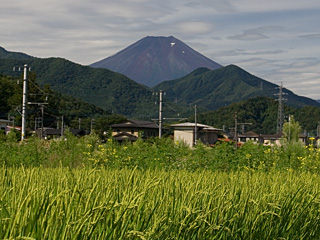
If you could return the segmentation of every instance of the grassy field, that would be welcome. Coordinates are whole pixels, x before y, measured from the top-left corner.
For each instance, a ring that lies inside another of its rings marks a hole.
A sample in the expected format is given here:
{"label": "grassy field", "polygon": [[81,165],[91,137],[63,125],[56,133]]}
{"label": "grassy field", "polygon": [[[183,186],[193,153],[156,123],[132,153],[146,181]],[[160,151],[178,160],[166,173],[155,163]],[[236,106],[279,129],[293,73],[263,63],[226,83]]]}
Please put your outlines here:
{"label": "grassy field", "polygon": [[176,143],[169,139],[155,139],[120,145],[110,140],[105,143],[98,142],[96,136],[88,136],[79,139],[68,134],[66,139],[62,140],[43,141],[33,137],[22,143],[3,139],[0,146],[0,239],[318,239],[320,234],[320,200],[319,191],[320,177],[319,173],[320,163],[319,151],[311,145],[305,147],[296,143],[271,148],[251,143],[247,143],[237,150],[231,145],[223,144],[210,148],[199,143],[193,150],[180,143]]}
{"label": "grassy field", "polygon": [[214,172],[206,170],[192,172],[184,170],[151,170],[123,169],[119,170],[104,168],[89,169],[51,168],[36,167],[28,168],[2,167],[0,171],[1,188],[0,193],[1,200],[0,207],[0,239],[7,239],[317,239],[320,233],[319,194],[320,177],[316,174],[287,172],[282,174],[244,171],[230,172]]}

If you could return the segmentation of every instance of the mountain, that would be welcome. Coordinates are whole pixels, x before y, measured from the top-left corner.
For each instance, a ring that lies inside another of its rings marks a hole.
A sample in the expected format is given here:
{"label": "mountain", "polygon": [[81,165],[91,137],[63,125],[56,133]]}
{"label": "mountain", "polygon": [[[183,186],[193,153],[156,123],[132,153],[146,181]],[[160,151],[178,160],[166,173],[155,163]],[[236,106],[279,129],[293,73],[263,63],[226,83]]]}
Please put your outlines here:
{"label": "mountain", "polygon": [[[88,129],[92,117],[96,118],[108,115],[104,110],[96,106],[74,98],[69,96],[63,95],[57,92],[51,90],[48,85],[41,89],[35,81],[35,73],[30,73],[28,78],[29,82],[28,90],[29,94],[28,98],[28,102],[45,103],[44,116],[44,127],[56,127],[60,123],[63,115],[65,124],[74,128],[79,126],[79,118],[81,118],[82,124],[82,128],[87,125],[86,129]],[[17,79],[4,75],[0,75],[0,100],[1,104],[0,109],[0,118],[5,119],[10,116],[15,118],[15,123],[19,126],[21,126],[21,116],[17,110],[19,108],[21,112],[22,94],[22,81],[17,85]],[[33,129],[35,125],[35,119],[41,117],[41,112],[39,106],[36,104],[28,104],[27,127]],[[38,128],[40,124],[38,120],[38,124]]]}
{"label": "mountain", "polygon": [[[130,117],[138,118],[142,120],[149,120],[158,116],[158,105],[155,105],[155,96],[152,96],[152,91],[147,87],[136,82],[121,74],[105,69],[98,69],[87,66],[83,66],[61,58],[49,58],[45,59],[37,58],[32,58],[27,60],[7,59],[0,59],[0,74],[11,76],[21,76],[22,73],[12,71],[12,66],[23,66],[25,63],[32,67],[32,72],[36,74],[38,83],[42,86],[47,84],[51,86],[51,89],[65,95],[69,95],[76,98],[95,105],[110,113],[121,114]],[[173,117],[169,114],[176,114],[175,110],[182,114],[190,110],[179,106],[171,106],[173,110],[167,109],[167,117]]]}
{"label": "mountain", "polygon": [[138,41],[114,55],[92,64],[89,66],[96,68],[106,68],[125,75],[139,83],[152,87],[165,80],[175,79],[186,75],[200,67],[205,67],[213,70],[222,67],[222,66],[197,52],[184,43],[173,36],[167,37],[153,37],[149,36]]}
{"label": "mountain", "polygon": [[[57,58],[37,59],[26,60],[0,59],[0,73],[7,75],[13,75],[12,66],[23,66],[25,62],[32,67],[32,72],[36,73],[38,83],[43,86],[48,83],[52,89],[62,94],[69,95],[96,105],[111,113],[118,113],[128,116],[137,115],[141,113],[142,106],[147,105],[152,105],[151,101],[151,96],[152,92],[146,87],[141,85],[121,74],[105,69],[95,69],[87,66],[83,66],[61,58]],[[19,75],[19,73],[14,74]]]}
{"label": "mountain", "polygon": [[12,52],[8,51],[5,49],[1,47],[0,48],[0,59],[13,59],[28,60],[34,58],[34,57],[28,55],[23,53],[17,52]]}
{"label": "mountain", "polygon": [[[131,118],[135,118],[143,120],[149,120],[158,116],[158,99],[156,95],[151,94],[160,90],[166,91],[163,113],[165,118],[184,117],[192,115],[193,110],[190,106],[197,105],[198,112],[205,111],[209,109],[213,110],[231,103],[260,96],[276,98],[275,94],[279,92],[278,86],[255,76],[234,65],[219,68],[215,70],[211,70],[207,68],[198,68],[186,76],[173,80],[163,82],[151,89],[134,81],[123,75],[106,69],[89,67],[80,65],[61,58],[49,58],[45,59],[37,58],[33,58],[22,60],[9,58],[1,59],[0,55],[0,73],[9,76],[21,76],[22,73],[12,72],[12,66],[22,66],[26,63],[32,67],[32,71],[36,76],[36,80],[41,86],[50,85],[51,89],[65,95],[69,95],[95,105],[110,113],[116,113],[124,115]],[[284,88],[283,91],[288,95],[284,96],[289,100],[283,103],[293,107],[300,108],[307,105],[320,107],[320,103],[308,98],[299,96]],[[9,57],[10,52],[5,55]],[[14,57],[18,55],[13,54]]]}
{"label": "mountain", "polygon": [[[234,65],[230,65],[216,70],[210,70],[206,68],[199,68],[186,76],[179,79],[163,82],[153,88],[155,91],[162,90],[166,92],[169,99],[181,105],[189,106],[190,105],[194,105],[201,106],[208,109],[214,109],[231,104],[231,103],[259,96],[264,96],[273,98],[277,98],[276,94],[279,92],[279,86],[257,77]],[[288,90],[283,87],[283,92],[288,95],[284,97],[288,100],[284,103],[290,106],[298,108],[308,105],[320,107],[320,103],[314,100],[305,97],[299,96]]]}

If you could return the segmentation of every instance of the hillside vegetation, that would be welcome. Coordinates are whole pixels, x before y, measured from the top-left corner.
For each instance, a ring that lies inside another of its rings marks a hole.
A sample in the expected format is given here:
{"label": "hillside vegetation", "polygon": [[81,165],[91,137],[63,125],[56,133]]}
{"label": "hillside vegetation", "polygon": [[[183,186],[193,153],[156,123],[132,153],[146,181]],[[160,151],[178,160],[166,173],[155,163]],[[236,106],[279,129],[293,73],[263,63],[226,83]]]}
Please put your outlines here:
{"label": "hillside vegetation", "polygon": [[[53,127],[51,128],[61,127],[63,115],[64,124],[72,128],[79,128],[79,117],[81,120],[81,129],[90,130],[91,119],[95,119],[95,130],[108,130],[108,126],[113,123],[124,120],[124,116],[113,115],[96,106],[70,96],[62,94],[52,90],[49,85],[45,85],[42,89],[36,82],[35,75],[31,72],[29,75],[29,84],[28,88],[29,92],[28,97],[28,102],[35,103],[44,103],[44,127]],[[21,126],[21,114],[20,116],[22,101],[22,79],[1,75],[0,76],[0,99],[1,103],[0,110],[0,117],[5,119],[9,117],[14,117],[16,125]],[[27,127],[34,130],[35,124],[35,118],[41,117],[41,110],[39,105],[35,104],[28,105]]]}
{"label": "hillside vegetation", "polygon": [[[36,59],[25,61],[6,59],[0,59],[0,73],[8,75],[13,75],[12,66],[23,66],[25,62],[32,67],[32,71],[36,74],[37,81],[41,86],[50,85],[51,89],[62,94],[74,97],[95,105],[110,113],[121,114],[129,117],[133,117],[141,119],[148,119],[157,117],[158,113],[158,107],[155,103],[155,99],[150,89],[133,81],[125,76],[106,69],[97,69],[73,63],[64,59],[58,58],[51,58],[47,59]],[[175,114],[175,111],[183,112],[188,112],[187,108],[173,104],[175,110],[167,109],[168,114]]]}
{"label": "hillside vegetation", "polygon": [[[278,114],[278,101],[272,98],[264,97],[257,97],[237,102],[224,107],[220,107],[219,109],[200,113],[197,116],[197,121],[206,124],[219,128],[225,128],[226,131],[230,131],[231,128],[234,128],[234,114],[237,113],[238,123],[252,123],[252,125],[245,125],[245,132],[249,131],[253,131],[259,134],[272,134],[276,133],[277,120]],[[303,131],[313,136],[317,134],[317,130],[320,119],[320,108],[315,106],[305,106],[301,108],[295,108],[284,105],[284,111],[285,121],[288,121],[288,116],[291,115],[298,121]],[[194,116],[190,116],[189,121],[194,121]]]}
{"label": "hillside vegetation", "polygon": [[[22,66],[26,63],[32,67],[32,73],[39,86],[49,88],[57,94],[68,95],[79,100],[98,106],[100,112],[104,111],[109,114],[119,114],[131,118],[145,120],[158,119],[159,99],[157,93],[161,90],[165,92],[163,108],[163,118],[185,118],[194,115],[194,105],[197,105],[198,114],[203,112],[203,118],[200,114],[200,120],[205,123],[219,127],[232,125],[234,113],[223,114],[224,108],[230,104],[258,97],[278,98],[275,94],[279,92],[278,86],[255,76],[234,65],[223,67],[213,71],[206,68],[200,68],[179,79],[164,82],[151,89],[135,82],[125,76],[106,69],[97,69],[77,64],[61,58],[50,58],[46,59],[34,58],[24,54],[5,51],[0,49],[0,73],[7,76],[21,77],[21,73],[12,71],[12,66]],[[275,131],[277,115],[277,104],[274,100],[260,101],[250,100],[249,108],[235,104],[232,111],[238,111],[243,121],[253,121],[252,129],[259,133],[271,133]],[[287,94],[285,104],[291,107],[299,109],[303,112],[310,112],[311,118],[307,119],[304,114],[297,110],[287,108],[288,114],[296,113],[295,117],[301,124],[304,130],[315,132],[319,119],[318,115],[320,103],[308,98],[299,96],[284,88],[283,92]],[[95,115],[94,106],[85,108],[92,114],[82,113],[76,105],[69,104],[69,106],[64,108],[63,115]],[[12,86],[4,90],[4,102],[8,99],[8,94],[16,95],[12,90],[18,86]],[[216,114],[220,117],[212,117],[210,112],[204,113],[209,110],[216,110],[222,107]],[[5,113],[8,109],[5,105],[1,107]]]}
{"label": "hillside vegetation", "polygon": [[[152,88],[155,90],[161,89],[167,92],[169,99],[183,105],[196,105],[204,108],[213,110],[223,106],[226,106],[232,103],[251,98],[261,96],[276,98],[279,91],[278,86],[274,84],[257,77],[234,65],[230,65],[216,70],[210,70],[206,68],[201,68],[194,71],[186,76],[179,79],[164,82]],[[287,89],[283,88],[287,100],[286,104],[293,107],[300,108],[307,105],[320,106],[318,102],[308,98],[299,96],[295,94]]]}

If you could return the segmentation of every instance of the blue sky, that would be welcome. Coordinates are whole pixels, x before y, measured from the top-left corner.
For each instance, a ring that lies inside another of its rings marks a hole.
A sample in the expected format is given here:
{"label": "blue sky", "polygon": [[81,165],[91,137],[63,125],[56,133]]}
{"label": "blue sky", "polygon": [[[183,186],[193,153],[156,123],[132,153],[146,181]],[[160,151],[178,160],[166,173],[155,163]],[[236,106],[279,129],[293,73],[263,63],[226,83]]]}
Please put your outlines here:
{"label": "blue sky", "polygon": [[251,73],[268,81],[278,84],[282,82],[284,87],[300,95],[320,100],[320,0],[271,0],[267,1],[255,0],[126,0],[111,1],[107,0],[11,0],[1,3],[0,14],[0,46],[10,51],[23,52],[36,57],[61,57],[81,64],[87,65],[112,55],[142,38],[146,36],[168,36],[172,35],[184,42],[197,51],[223,65],[235,64]]}

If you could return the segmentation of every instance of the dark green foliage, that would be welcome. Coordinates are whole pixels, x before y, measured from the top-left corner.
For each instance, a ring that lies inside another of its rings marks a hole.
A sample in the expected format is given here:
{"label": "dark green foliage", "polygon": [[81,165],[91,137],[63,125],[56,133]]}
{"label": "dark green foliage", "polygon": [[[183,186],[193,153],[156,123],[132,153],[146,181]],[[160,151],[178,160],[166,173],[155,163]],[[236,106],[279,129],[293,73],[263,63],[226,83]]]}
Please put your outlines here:
{"label": "dark green foliage", "polygon": [[36,137],[29,138],[21,144],[15,141],[2,141],[0,145],[0,165],[11,166],[41,166],[56,167],[60,166],[75,167],[106,167],[114,169],[131,168],[135,168],[147,170],[152,169],[175,170],[183,170],[194,171],[208,169],[214,171],[223,171],[227,172],[241,170],[271,172],[275,170],[286,171],[290,171],[294,170],[299,171],[304,170],[319,173],[320,169],[320,158],[317,149],[314,149],[311,145],[306,148],[299,142],[270,147],[257,144],[253,142],[247,142],[240,147],[236,149],[233,143],[219,143],[212,147],[205,146],[199,141],[193,150],[181,142],[174,142],[168,138],[155,138],[144,141],[140,139],[133,143],[125,143],[119,144],[111,139],[109,139],[104,143],[99,142],[98,136],[93,134],[79,138],[74,136],[70,133],[66,132],[64,138],[54,139],[49,141],[40,139]]}
{"label": "dark green foliage", "polygon": [[13,129],[7,134],[6,138],[8,142],[13,142],[11,143],[18,142],[21,138],[21,134],[18,130],[14,129]]}
{"label": "dark green foliage", "polygon": [[82,66],[60,58],[51,58],[47,59],[35,59],[22,61],[9,59],[0,59],[0,72],[8,75],[12,75],[12,67],[17,65],[22,66],[26,63],[33,68],[31,70],[37,74],[37,81],[43,86],[48,83],[54,91],[72,96],[95,105],[111,113],[117,113],[132,116],[147,115],[154,106],[153,102],[151,102],[151,97],[152,93],[148,88],[137,83],[120,74],[104,69],[95,69],[90,67]]}
{"label": "dark green foliage", "polygon": [[23,53],[17,52],[12,52],[8,51],[1,47],[0,48],[0,59],[16,59],[25,60],[32,59],[33,57]]}
{"label": "dark green foliage", "polygon": [[[149,120],[158,116],[158,105],[154,104],[156,99],[152,95],[152,91],[147,87],[139,84],[121,74],[105,69],[97,69],[73,63],[67,60],[58,58],[24,60],[2,59],[0,58],[0,73],[8,75],[13,75],[12,66],[23,66],[25,62],[32,67],[32,72],[36,73],[37,77],[37,82],[42,86],[49,85],[52,90],[61,94],[68,95],[95,105],[103,109],[109,113],[120,114],[130,117],[134,117],[143,120]],[[171,108],[164,109],[168,117],[177,117],[173,114],[180,113],[185,113],[190,110],[176,104],[171,104]]]}
{"label": "dark green foliage", "polygon": [[306,132],[311,134],[312,135],[318,135],[317,130],[317,128],[320,122],[320,108],[311,106],[306,106],[304,107],[298,111],[296,111],[295,110],[294,117],[299,123],[302,128],[303,131],[306,130]]}
{"label": "dark green foliage", "polygon": [[[118,120],[122,120],[125,118],[118,115],[114,116],[108,113],[102,109],[92,104],[87,103],[82,100],[53,91],[48,84],[41,88],[36,82],[36,74],[30,73],[28,78],[29,80],[28,93],[29,91],[28,102],[37,103],[45,103],[44,108],[44,127],[49,127],[56,128],[57,126],[61,127],[62,117],[63,115],[64,125],[74,128],[79,128],[79,117],[81,120],[81,129],[90,130],[91,124],[91,120],[94,118],[98,123],[104,120],[99,119],[111,119],[110,121],[114,123]],[[1,103],[0,110],[1,118],[15,117],[15,123],[17,126],[21,126],[21,116],[17,110],[21,112],[22,98],[22,82],[20,78],[18,85],[16,79],[2,75],[0,78],[0,97]],[[34,130],[35,122],[35,118],[41,117],[41,110],[39,104],[28,104],[27,127]],[[99,124],[93,128],[102,131],[108,130],[110,125],[103,125]]]}
{"label": "dark green foliage", "polygon": [[[276,98],[275,94],[279,92],[276,85],[255,76],[234,65],[230,65],[213,71],[204,68],[198,69],[186,76],[179,79],[163,82],[153,88],[156,90],[163,90],[167,92],[168,98],[172,101],[176,99],[182,105],[196,105],[208,109],[217,109],[235,102],[260,96]],[[282,91],[288,94],[286,97],[288,99],[287,104],[294,107],[299,108],[307,105],[320,106],[320,104],[314,100],[298,96],[286,89]]]}
{"label": "dark green foliage", "polygon": [[[94,119],[98,130],[102,129],[97,120],[101,115],[120,114],[132,118],[146,120],[153,118],[158,118],[159,99],[150,89],[135,82],[120,74],[104,69],[95,69],[70,62],[64,59],[58,58],[40,59],[34,58],[19,60],[4,57],[0,53],[0,74],[14,75],[21,78],[21,73],[12,73],[12,66],[22,66],[26,63],[32,66],[31,80],[38,83],[48,95],[49,106],[44,110],[52,116],[46,115],[46,126],[54,126],[61,121],[61,115],[71,128],[78,128],[80,118],[82,128],[90,129],[91,120]],[[199,115],[199,122],[205,123],[221,128],[225,125],[228,129],[234,127],[233,113],[237,111],[240,122],[252,122],[253,126],[246,126],[246,130],[250,130],[260,133],[275,133],[277,117],[277,102],[272,99],[277,92],[276,85],[254,76],[234,65],[230,65],[214,71],[203,68],[198,69],[183,78],[165,82],[155,87],[155,91],[162,90],[167,93],[164,97],[163,118],[177,118],[191,116],[194,111],[193,106],[197,105]],[[285,117],[292,113],[305,131],[316,134],[320,111],[318,107],[319,103],[307,98],[297,96],[284,88],[288,100],[285,104],[300,108],[301,110],[285,107]],[[0,108],[1,117],[6,117],[8,113],[16,115],[16,121],[20,122],[20,117],[14,110],[21,105],[21,92],[22,86],[13,84],[13,79],[3,75],[0,85],[1,89],[0,99],[3,103]],[[29,106],[31,110],[30,115],[30,128],[34,124],[33,120],[39,113],[39,108],[35,106]],[[250,99],[249,102],[242,102],[225,107],[231,103],[237,102],[244,99]],[[36,95],[38,89],[30,84],[30,88]],[[39,101],[39,97],[35,95],[30,100]],[[214,112],[205,112],[207,109],[219,109]],[[74,100],[75,97],[85,101],[95,105],[88,104],[79,100]],[[73,97],[68,97],[60,94],[67,94]],[[268,100],[260,96],[271,97]],[[9,97],[11,92],[15,93]]]}
{"label": "dark green foliage", "polygon": [[[259,134],[272,134],[276,133],[276,128],[278,113],[278,102],[271,98],[263,97],[258,97],[250,99],[231,104],[228,106],[220,108],[214,111],[203,112],[197,115],[197,121],[201,123],[206,124],[229,131],[230,128],[234,128],[234,115],[237,111],[238,123],[253,123],[250,125],[245,125],[245,132],[249,131],[253,131]],[[294,108],[286,106],[284,108],[284,116],[294,115],[294,118],[300,123],[301,129],[312,135],[316,135],[317,126],[320,119],[320,108],[315,106],[306,106],[302,108]],[[194,116],[190,116],[189,120],[194,122]]]}

